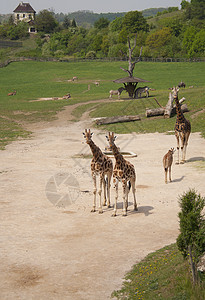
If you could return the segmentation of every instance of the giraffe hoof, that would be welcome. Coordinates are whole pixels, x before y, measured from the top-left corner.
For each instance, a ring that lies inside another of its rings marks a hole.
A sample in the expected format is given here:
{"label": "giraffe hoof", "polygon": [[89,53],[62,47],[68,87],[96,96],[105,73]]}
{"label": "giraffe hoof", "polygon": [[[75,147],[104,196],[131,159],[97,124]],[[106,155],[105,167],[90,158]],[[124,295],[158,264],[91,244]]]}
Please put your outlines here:
{"label": "giraffe hoof", "polygon": [[111,208],[111,207],[110,203],[108,206],[107,204],[107,208]]}
{"label": "giraffe hoof", "polygon": [[99,210],[99,214],[102,214],[103,212],[103,210]]}
{"label": "giraffe hoof", "polygon": [[110,216],[115,217],[116,217],[116,213],[114,213]]}
{"label": "giraffe hoof", "polygon": [[180,163],[178,162],[174,163],[177,165]]}
{"label": "giraffe hoof", "polygon": [[96,212],[96,210],[94,209],[92,209],[91,212]]}
{"label": "giraffe hoof", "polygon": [[138,208],[136,207],[134,207],[134,211],[138,211]]}

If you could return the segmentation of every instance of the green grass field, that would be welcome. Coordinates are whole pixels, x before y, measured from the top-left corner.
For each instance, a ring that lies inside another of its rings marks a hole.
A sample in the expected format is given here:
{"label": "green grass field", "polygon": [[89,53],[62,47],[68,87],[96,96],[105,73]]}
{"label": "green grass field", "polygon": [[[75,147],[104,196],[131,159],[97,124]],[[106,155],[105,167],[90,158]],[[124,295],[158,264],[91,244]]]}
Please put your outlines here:
{"label": "green grass field", "polygon": [[[1,126],[0,137],[1,141],[0,146],[2,150],[11,140],[21,137],[24,138],[30,134],[23,128],[22,124],[26,122],[38,122],[41,120],[51,120],[55,118],[56,112],[62,110],[64,106],[78,103],[87,104],[85,102],[100,99],[107,99],[108,103],[83,105],[77,108],[73,113],[78,121],[83,112],[90,109],[95,105],[95,110],[90,113],[91,117],[115,116],[120,115],[139,114],[143,120],[124,124],[107,125],[105,128],[119,133],[136,132],[164,132],[173,130],[175,121],[175,117],[168,120],[161,118],[155,118],[149,119],[145,118],[145,109],[157,107],[154,97],[163,105],[167,103],[169,91],[168,88],[178,84],[181,80],[185,82],[187,87],[194,86],[194,89],[184,88],[179,93],[179,97],[185,97],[190,112],[186,113],[186,117],[190,119],[192,124],[192,132],[199,131],[205,136],[204,113],[195,114],[205,108],[205,82],[204,84],[205,72],[204,63],[153,63],[141,62],[136,64],[134,76],[151,81],[148,86],[156,90],[150,93],[150,98],[146,98],[130,100],[127,93],[123,92],[121,97],[125,101],[119,102],[111,103],[108,98],[110,89],[118,89],[120,85],[112,82],[114,79],[126,77],[127,73],[121,70],[120,67],[127,68],[128,62],[79,62],[75,63],[55,62],[43,62],[25,61],[21,62],[12,63],[6,67],[0,69],[0,122]],[[38,98],[61,97],[69,92],[72,98],[68,100],[56,100],[36,102],[29,102]],[[8,92],[17,91],[16,96],[7,96]],[[69,81],[73,76],[77,76],[79,80],[75,82]],[[96,87],[94,83],[95,80],[100,80],[100,86]],[[143,83],[138,85],[143,87]],[[90,84],[90,90],[87,89]]]}

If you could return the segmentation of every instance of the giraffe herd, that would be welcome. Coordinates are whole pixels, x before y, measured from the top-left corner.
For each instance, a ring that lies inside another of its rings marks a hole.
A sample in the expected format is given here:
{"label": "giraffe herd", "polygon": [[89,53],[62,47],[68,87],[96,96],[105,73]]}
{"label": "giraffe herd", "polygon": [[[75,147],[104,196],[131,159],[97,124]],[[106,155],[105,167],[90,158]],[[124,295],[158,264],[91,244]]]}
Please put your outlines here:
{"label": "giraffe herd", "polygon": [[[115,198],[114,209],[112,215],[114,218],[117,214],[118,188],[119,181],[122,183],[123,197],[123,216],[127,216],[128,200],[128,194],[131,187],[133,195],[134,211],[138,211],[136,197],[136,174],[134,166],[130,162],[126,160],[120,152],[118,147],[115,144],[116,137],[113,132],[108,134],[106,137],[115,159],[115,163],[114,167],[111,159],[103,153],[99,147],[93,142],[92,137],[93,133],[89,130],[85,129],[83,133],[86,142],[90,147],[93,157],[91,163],[91,171],[94,185],[93,194],[94,197],[93,202],[93,207],[91,212],[96,212],[96,195],[97,191],[96,176],[100,175],[100,181],[98,195],[99,193],[99,213],[103,213],[101,196],[102,192],[102,184],[104,191],[104,199],[103,206],[107,205],[108,209],[110,206],[110,198],[111,178],[113,175],[113,182],[115,190]],[[186,150],[191,130],[191,123],[184,117],[178,98],[179,87],[173,87],[172,91],[176,106],[176,110],[177,116],[175,126],[175,134],[177,141],[177,146],[178,158],[176,164],[183,163],[185,162]],[[163,165],[165,173],[165,183],[167,183],[167,174],[169,170],[169,179],[171,183],[171,168],[173,160],[173,155],[176,149],[172,148],[163,156]],[[181,162],[179,158],[180,141],[181,139]]]}

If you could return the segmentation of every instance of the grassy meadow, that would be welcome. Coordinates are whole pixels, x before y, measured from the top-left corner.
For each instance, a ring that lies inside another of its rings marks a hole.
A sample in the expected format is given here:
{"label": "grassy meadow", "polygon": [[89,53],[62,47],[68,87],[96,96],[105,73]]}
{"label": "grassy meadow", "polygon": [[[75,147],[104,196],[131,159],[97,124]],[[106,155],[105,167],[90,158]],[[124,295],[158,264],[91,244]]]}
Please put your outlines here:
{"label": "grassy meadow", "polygon": [[[61,110],[67,105],[71,105],[77,103],[83,103],[73,113],[77,121],[83,112],[90,110],[94,107],[95,109],[91,111],[90,116],[94,118],[98,117],[137,114],[141,116],[141,121],[119,124],[121,123],[104,126],[107,130],[111,130],[117,133],[140,132],[164,132],[173,130],[176,117],[166,120],[161,117],[153,118],[145,118],[145,108],[154,108],[158,107],[154,99],[154,96],[163,106],[167,103],[169,92],[168,88],[178,84],[180,81],[184,81],[187,87],[179,91],[179,98],[185,97],[187,105],[190,111],[185,115],[192,122],[192,132],[200,131],[205,138],[205,126],[204,122],[205,112],[201,112],[205,107],[205,72],[204,63],[159,63],[141,62],[135,65],[134,76],[142,78],[151,81],[148,86],[155,90],[150,92],[150,98],[134,99],[129,99],[127,93],[123,91],[121,98],[123,101],[109,102],[109,90],[119,88],[121,85],[111,82],[115,79],[126,77],[127,73],[121,70],[120,67],[127,68],[128,62],[73,62],[69,63],[63,62],[45,62],[24,61],[12,63],[4,68],[0,68],[0,129],[0,148],[3,149],[9,142],[18,138],[26,138],[29,134],[22,125],[28,122],[38,122],[42,120],[52,121],[56,116],[56,113]],[[67,93],[71,93],[71,98],[67,100],[33,101],[40,98],[61,97]],[[86,104],[86,102],[99,99],[107,99],[107,103],[103,103],[96,105],[96,103]],[[7,94],[15,90],[18,92],[15,96],[8,96]],[[78,81],[72,82],[70,79],[74,76],[78,76]],[[93,82],[100,80],[100,85],[96,86]],[[137,86],[143,86],[146,85],[142,83]],[[194,86],[194,88],[187,88],[190,86]],[[117,96],[113,97],[117,100]]]}

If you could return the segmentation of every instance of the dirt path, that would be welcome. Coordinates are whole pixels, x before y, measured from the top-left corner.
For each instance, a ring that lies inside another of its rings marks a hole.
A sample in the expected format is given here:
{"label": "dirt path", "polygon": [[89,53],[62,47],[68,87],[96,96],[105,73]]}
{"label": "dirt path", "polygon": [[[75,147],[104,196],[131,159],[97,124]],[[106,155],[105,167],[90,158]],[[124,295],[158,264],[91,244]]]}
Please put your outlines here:
{"label": "dirt path", "polygon": [[[86,119],[74,123],[70,122],[71,106],[59,114],[59,119],[51,123],[39,124],[33,127],[34,133],[30,140],[23,140],[14,142],[1,152],[0,182],[1,186],[0,199],[1,210],[0,265],[0,299],[96,299],[109,299],[111,292],[115,289],[120,288],[123,277],[133,264],[139,261],[151,252],[175,241],[178,234],[178,195],[193,187],[205,197],[205,170],[204,166],[205,154],[205,140],[196,133],[191,135],[187,153],[188,162],[184,165],[173,165],[173,182],[165,185],[162,164],[162,157],[169,148],[176,145],[175,137],[171,135],[155,134],[139,134],[119,135],[117,141],[122,150],[135,152],[138,156],[129,160],[135,165],[138,176],[137,198],[139,210],[136,214],[132,210],[132,194],[130,198],[128,216],[122,217],[120,197],[118,214],[116,218],[111,217],[112,210],[104,208],[104,214],[90,213],[90,209],[92,205],[92,180],[90,176],[90,159],[73,158],[82,154],[90,154],[90,150],[83,140],[82,131],[91,126],[90,120]],[[93,139],[100,147],[105,148],[105,133],[95,130]],[[114,198],[114,192],[112,188],[112,203]]]}

